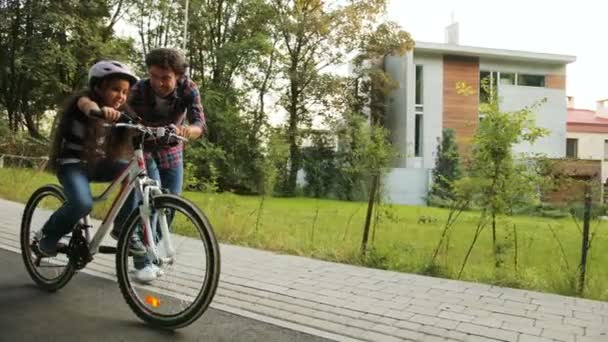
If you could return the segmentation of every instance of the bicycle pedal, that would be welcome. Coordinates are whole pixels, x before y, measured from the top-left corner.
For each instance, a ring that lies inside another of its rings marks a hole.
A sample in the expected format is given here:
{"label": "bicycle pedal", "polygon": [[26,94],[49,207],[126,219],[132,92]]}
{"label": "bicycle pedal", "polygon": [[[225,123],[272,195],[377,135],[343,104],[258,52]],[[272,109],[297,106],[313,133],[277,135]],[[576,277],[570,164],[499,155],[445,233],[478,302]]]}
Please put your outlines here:
{"label": "bicycle pedal", "polygon": [[68,254],[69,250],[69,246],[61,242],[57,244],[57,252],[60,253],[64,254]]}
{"label": "bicycle pedal", "polygon": [[116,254],[117,250],[117,248],[112,246],[100,246],[99,249],[99,253],[106,254]]}

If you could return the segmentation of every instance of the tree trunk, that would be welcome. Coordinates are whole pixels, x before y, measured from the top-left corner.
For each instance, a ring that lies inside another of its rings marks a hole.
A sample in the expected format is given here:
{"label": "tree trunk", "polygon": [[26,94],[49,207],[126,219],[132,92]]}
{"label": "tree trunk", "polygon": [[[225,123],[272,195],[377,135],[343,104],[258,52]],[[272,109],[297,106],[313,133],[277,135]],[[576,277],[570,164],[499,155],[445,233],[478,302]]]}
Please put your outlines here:
{"label": "tree trunk", "polygon": [[374,208],[375,199],[379,181],[379,175],[375,174],[372,179],[372,185],[370,191],[368,202],[368,206],[366,216],[361,247],[361,251],[364,256],[366,253],[369,236],[370,227],[371,223],[371,219]]}
{"label": "tree trunk", "polygon": [[44,140],[46,141],[47,140],[39,131],[36,126],[36,124],[33,119],[33,114],[29,113],[24,114],[24,115],[26,126],[31,137],[38,139]]}

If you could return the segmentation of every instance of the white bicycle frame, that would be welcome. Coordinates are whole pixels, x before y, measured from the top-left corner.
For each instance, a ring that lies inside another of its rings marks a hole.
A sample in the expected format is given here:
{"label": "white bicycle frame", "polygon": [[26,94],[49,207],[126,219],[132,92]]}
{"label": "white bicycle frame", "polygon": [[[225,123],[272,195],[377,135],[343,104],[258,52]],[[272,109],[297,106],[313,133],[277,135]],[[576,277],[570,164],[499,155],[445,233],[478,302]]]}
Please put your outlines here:
{"label": "white bicycle frame", "polygon": [[[150,200],[154,197],[163,193],[158,182],[148,177],[143,152],[140,144],[134,152],[134,157],[125,170],[110,185],[102,194],[94,198],[95,202],[106,200],[109,195],[120,185],[120,192],[114,200],[107,214],[93,237],[90,236],[91,220],[88,214],[84,219],[85,237],[89,245],[89,249],[91,256],[99,253],[101,242],[106,235],[112,228],[118,213],[125,203],[129,195],[133,190],[135,198],[141,198],[142,202],[139,207],[139,211],[143,233],[143,241],[148,253],[152,256],[152,260],[158,261],[162,263],[173,263],[175,252],[171,241],[166,212],[154,213],[154,219],[150,219],[152,213]],[[159,255],[155,241],[152,227],[156,227],[157,222],[160,226],[164,255]],[[139,125],[116,123],[114,127],[128,127],[141,129]],[[158,135],[164,135],[164,130],[160,132],[162,128],[158,128]]]}

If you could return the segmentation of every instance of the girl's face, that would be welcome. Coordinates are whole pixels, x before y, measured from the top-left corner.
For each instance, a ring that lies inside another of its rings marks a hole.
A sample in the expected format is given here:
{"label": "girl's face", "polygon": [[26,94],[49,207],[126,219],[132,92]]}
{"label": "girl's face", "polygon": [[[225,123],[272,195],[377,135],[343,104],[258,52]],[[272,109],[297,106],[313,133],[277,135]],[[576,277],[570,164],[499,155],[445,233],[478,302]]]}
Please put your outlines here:
{"label": "girl's face", "polygon": [[127,80],[117,78],[103,81],[99,88],[99,92],[102,101],[102,105],[116,109],[120,108],[126,101],[129,93],[130,88],[130,84]]}

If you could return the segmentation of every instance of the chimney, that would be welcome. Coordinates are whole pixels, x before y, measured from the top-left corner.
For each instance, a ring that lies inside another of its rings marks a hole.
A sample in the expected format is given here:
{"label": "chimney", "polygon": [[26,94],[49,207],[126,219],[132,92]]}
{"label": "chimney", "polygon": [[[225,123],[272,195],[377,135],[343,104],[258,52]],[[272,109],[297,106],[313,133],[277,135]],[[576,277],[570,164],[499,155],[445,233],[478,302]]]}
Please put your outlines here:
{"label": "chimney", "polygon": [[596,107],[596,116],[604,118],[608,118],[608,99],[604,99],[602,100],[596,101],[597,106]]}
{"label": "chimney", "polygon": [[567,96],[567,108],[575,108],[575,101],[574,96]]}
{"label": "chimney", "polygon": [[458,45],[459,43],[459,24],[455,21],[454,17],[454,13],[452,10],[451,17],[451,23],[445,29],[445,42],[448,44]]}

